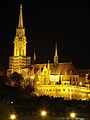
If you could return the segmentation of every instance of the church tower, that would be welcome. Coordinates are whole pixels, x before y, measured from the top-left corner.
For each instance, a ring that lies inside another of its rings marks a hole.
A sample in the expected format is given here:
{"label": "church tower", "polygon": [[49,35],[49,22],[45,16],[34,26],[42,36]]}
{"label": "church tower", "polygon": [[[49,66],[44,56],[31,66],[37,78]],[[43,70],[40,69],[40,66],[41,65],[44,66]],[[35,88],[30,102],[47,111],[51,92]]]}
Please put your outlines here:
{"label": "church tower", "polygon": [[26,69],[30,64],[31,58],[26,56],[26,42],[27,44],[25,33],[25,29],[23,25],[23,16],[22,9],[22,5],[20,5],[20,12],[19,17],[18,28],[16,30],[16,35],[14,39],[14,52],[13,56],[9,58],[9,71],[8,69],[9,73],[10,74],[14,72],[22,73],[24,69]]}
{"label": "church tower", "polygon": [[22,9],[22,5],[20,5],[20,13],[19,17],[18,28],[16,30],[16,35],[14,41],[14,56],[22,56],[26,57],[26,42],[27,44],[26,40],[25,31],[23,24],[23,20]]}
{"label": "church tower", "polygon": [[57,46],[57,42],[55,45],[55,52],[54,61],[54,65],[57,65],[58,63],[58,59]]}

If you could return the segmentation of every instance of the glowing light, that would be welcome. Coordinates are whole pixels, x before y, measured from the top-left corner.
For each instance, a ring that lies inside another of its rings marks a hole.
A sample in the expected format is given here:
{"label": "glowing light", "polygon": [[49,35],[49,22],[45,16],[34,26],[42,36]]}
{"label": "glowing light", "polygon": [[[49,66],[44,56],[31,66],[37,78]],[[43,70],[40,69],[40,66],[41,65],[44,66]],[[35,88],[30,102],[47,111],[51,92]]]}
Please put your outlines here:
{"label": "glowing light", "polygon": [[73,111],[70,115],[71,118],[75,118],[76,115]]}
{"label": "glowing light", "polygon": [[47,112],[46,111],[42,111],[41,114],[42,116],[46,116]]}
{"label": "glowing light", "polygon": [[11,120],[13,120],[17,117],[13,114],[10,116]]}
{"label": "glowing light", "polygon": [[80,82],[80,85],[82,85],[82,82]]}
{"label": "glowing light", "polygon": [[13,104],[13,101],[11,101],[11,104]]}

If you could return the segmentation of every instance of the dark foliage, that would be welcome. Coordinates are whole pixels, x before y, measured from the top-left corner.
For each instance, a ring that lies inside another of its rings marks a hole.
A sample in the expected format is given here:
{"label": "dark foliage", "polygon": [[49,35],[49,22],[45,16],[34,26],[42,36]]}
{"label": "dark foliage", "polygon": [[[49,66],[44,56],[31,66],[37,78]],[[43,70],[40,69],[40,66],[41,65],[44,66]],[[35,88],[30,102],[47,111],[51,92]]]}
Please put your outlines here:
{"label": "dark foliage", "polygon": [[17,85],[17,87],[20,86],[20,81],[24,79],[23,78],[22,75],[16,72],[12,73],[10,77],[13,81],[16,87]]}

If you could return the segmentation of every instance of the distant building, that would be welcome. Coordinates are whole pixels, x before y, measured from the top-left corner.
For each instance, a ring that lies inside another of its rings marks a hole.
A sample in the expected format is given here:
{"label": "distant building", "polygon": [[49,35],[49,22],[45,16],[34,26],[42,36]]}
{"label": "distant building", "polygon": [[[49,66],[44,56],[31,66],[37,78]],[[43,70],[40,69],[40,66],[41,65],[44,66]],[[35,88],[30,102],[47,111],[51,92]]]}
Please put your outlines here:
{"label": "distant building", "polygon": [[35,50],[34,51],[34,56],[32,60],[32,65],[31,62],[31,57],[27,56],[29,57],[26,56],[26,43],[25,29],[23,25],[22,4],[20,7],[20,11],[19,20],[18,26],[16,30],[16,35],[14,41],[14,52],[13,56],[9,58],[9,69],[7,70],[7,74],[9,75],[15,72],[21,73],[24,78],[24,81],[21,82],[21,85],[24,87],[30,84],[35,88],[35,94],[38,96],[42,95],[46,95],[56,97],[62,97],[65,99],[79,99],[86,100],[90,99],[90,83],[88,79],[88,74],[86,73],[82,75],[81,74],[79,70],[79,72],[77,71],[72,63],[72,62],[59,63],[58,60],[59,59],[58,54],[57,48],[57,44],[56,42],[55,48],[54,63],[50,63],[49,59],[48,62],[45,64],[37,64]]}

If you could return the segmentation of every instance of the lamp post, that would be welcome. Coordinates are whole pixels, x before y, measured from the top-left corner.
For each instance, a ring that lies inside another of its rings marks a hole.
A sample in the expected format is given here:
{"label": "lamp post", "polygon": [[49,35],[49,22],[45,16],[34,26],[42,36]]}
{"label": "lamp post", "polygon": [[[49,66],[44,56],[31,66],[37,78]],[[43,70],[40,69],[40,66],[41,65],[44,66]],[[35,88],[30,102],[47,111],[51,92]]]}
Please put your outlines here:
{"label": "lamp post", "polygon": [[72,120],[75,119],[76,115],[76,113],[72,112],[71,111],[70,116],[72,119]]}
{"label": "lamp post", "polygon": [[42,112],[41,110],[41,116],[42,116],[44,120],[46,120],[46,117],[47,113],[44,109]]}

